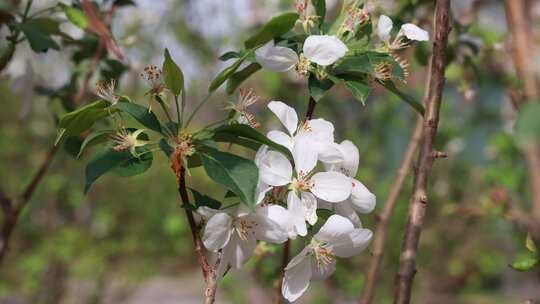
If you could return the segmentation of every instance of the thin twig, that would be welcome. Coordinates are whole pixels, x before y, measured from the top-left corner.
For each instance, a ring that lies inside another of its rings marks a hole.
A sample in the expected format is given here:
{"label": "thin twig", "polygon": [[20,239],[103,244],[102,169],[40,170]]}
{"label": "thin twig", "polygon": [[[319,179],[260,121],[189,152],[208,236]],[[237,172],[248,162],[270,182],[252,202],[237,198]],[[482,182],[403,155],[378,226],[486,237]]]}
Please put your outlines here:
{"label": "thin twig", "polygon": [[377,280],[384,253],[388,224],[397,203],[400,194],[407,176],[412,166],[414,156],[419,144],[422,132],[422,118],[418,117],[412,134],[410,138],[400,167],[391,187],[390,192],[384,205],[384,209],[380,215],[374,235],[373,250],[373,255],[370,261],[360,300],[360,304],[372,304]]}
{"label": "thin twig", "polygon": [[[49,149],[45,157],[38,170],[28,185],[19,196],[14,199],[9,199],[5,193],[1,193],[2,209],[4,213],[4,220],[0,232],[0,266],[9,248],[9,243],[14,229],[17,224],[20,214],[27,204],[38,186],[49,169],[53,159],[57,152],[59,147],[58,145],[52,145]],[[97,68],[99,61],[103,58],[104,46],[98,46],[92,62],[91,67],[85,76],[81,90],[74,97],[74,104],[80,104],[87,90],[89,81]],[[109,12],[108,17],[109,23],[114,11],[114,5]],[[25,10],[25,16],[28,14],[29,6]]]}
{"label": "thin twig", "polygon": [[4,193],[2,200],[5,202],[9,202],[9,205],[2,203],[4,214],[4,222],[3,222],[0,234],[0,266],[9,248],[9,243],[14,229],[18,221],[21,212],[30,200],[38,185],[42,180],[48,170],[57,151],[58,147],[53,145],[49,150],[46,155],[38,170],[30,182],[17,199],[9,199]]}
{"label": "thin twig", "polygon": [[[204,295],[204,303],[209,304],[214,303],[217,289],[217,268],[219,267],[219,263],[221,259],[220,254],[218,254],[218,259],[216,265],[212,268],[204,252],[204,246],[200,234],[199,228],[195,221],[193,213],[190,208],[189,197],[185,181],[185,168],[181,165],[179,172],[175,172],[178,177],[178,190],[182,203],[182,207],[185,212],[191,232],[194,244],[194,249],[196,254],[207,286]],[[181,157],[179,153],[174,153],[172,157]],[[176,170],[173,165],[173,170]]]}
{"label": "thin twig", "polygon": [[396,276],[394,290],[394,304],[410,304],[412,287],[416,268],[416,257],[426,209],[428,203],[427,188],[428,178],[435,158],[432,153],[439,120],[439,114],[445,80],[444,74],[446,63],[446,53],[448,37],[450,30],[450,0],[437,0],[435,14],[435,31],[430,70],[428,74],[430,79],[425,100],[426,113],[423,120],[423,127],[422,138],[414,180],[412,195],[410,201],[408,217],[401,249],[399,270]]}
{"label": "thin twig", "polygon": [[[512,34],[512,55],[517,74],[522,84],[523,94],[521,94],[523,98],[517,98],[514,103],[515,110],[519,112],[521,105],[529,102],[538,102],[540,88],[539,88],[535,72],[535,67],[530,62],[533,57],[534,43],[534,38],[531,32],[533,28],[530,13],[530,6],[523,0],[505,0],[505,8],[508,27]],[[521,220],[528,226],[528,229],[536,243],[540,244],[540,144],[537,142],[532,142],[527,145],[525,153],[528,166],[527,166],[530,179],[533,203],[531,212]]]}

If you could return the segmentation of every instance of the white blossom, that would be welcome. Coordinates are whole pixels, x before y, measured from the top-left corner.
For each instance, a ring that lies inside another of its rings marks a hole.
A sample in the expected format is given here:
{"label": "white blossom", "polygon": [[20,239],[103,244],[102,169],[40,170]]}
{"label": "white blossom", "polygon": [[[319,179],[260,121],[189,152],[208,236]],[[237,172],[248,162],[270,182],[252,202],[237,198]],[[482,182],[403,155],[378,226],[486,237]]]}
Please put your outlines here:
{"label": "white blossom", "polygon": [[325,279],[335,271],[336,257],[350,257],[358,254],[366,248],[372,236],[372,232],[368,229],[354,228],[353,224],[345,218],[339,215],[332,215],[313,238],[311,242],[296,256],[289,263],[285,269],[284,279],[282,285],[282,293],[285,298],[292,302],[298,299],[307,289],[312,279]]}
{"label": "white blossom", "polygon": [[[414,41],[429,41],[429,36],[428,32],[415,25],[411,23],[406,23],[401,26],[400,30],[394,40],[393,45],[397,48],[401,48],[407,45],[407,44],[400,41],[400,38],[405,37],[409,40]],[[393,27],[393,22],[389,17],[385,15],[380,15],[377,25],[377,34],[380,39],[384,42],[388,44],[390,43],[390,37],[391,31]]]}
{"label": "white blossom", "polygon": [[381,40],[388,43],[390,39],[390,34],[393,27],[393,23],[391,19],[387,16],[382,14],[379,18],[377,25],[377,34]]}
{"label": "white blossom", "polygon": [[280,224],[281,219],[288,216],[287,210],[280,206],[274,205],[267,205],[269,206],[259,207],[253,212],[241,207],[234,209],[229,212],[221,211],[216,212],[205,209],[199,210],[203,218],[209,216],[202,239],[204,245],[209,251],[214,252],[222,250],[222,257],[219,270],[220,277],[228,267],[239,269],[252,255],[255,249],[257,240],[278,244],[285,242],[288,238],[288,233]]}
{"label": "white blossom", "polygon": [[288,159],[282,154],[276,151],[267,151],[258,159],[257,163],[259,167],[259,176],[262,182],[270,186],[277,187],[287,187],[289,191],[287,197],[287,206],[294,223],[294,230],[296,234],[303,236],[307,234],[306,220],[311,225],[316,224],[317,218],[316,212],[317,206],[317,198],[333,203],[340,202],[350,197],[352,185],[349,177],[339,172],[334,171],[330,172],[322,172],[314,173],[312,172],[317,163],[317,152],[313,148],[311,139],[307,136],[301,136],[295,140],[292,152],[294,163],[294,173],[293,167]]}
{"label": "white blossom", "polygon": [[331,35],[312,35],[307,37],[304,43],[303,48],[303,52],[305,56],[308,60],[317,64],[321,66],[327,66],[332,64],[342,57],[348,52],[348,48],[338,37]]}
{"label": "white blossom", "polygon": [[422,41],[427,41],[429,40],[429,36],[428,32],[422,29],[416,25],[411,23],[407,23],[402,25],[400,32],[401,33],[406,36],[409,40]]}
{"label": "white blossom", "polygon": [[337,204],[327,204],[327,207],[335,209],[336,213],[345,216],[354,223],[356,227],[361,227],[361,223],[357,213],[370,213],[375,208],[376,202],[376,196],[367,189],[367,187],[355,178],[358,170],[359,160],[359,153],[358,148],[350,141],[346,140],[339,144],[338,146],[344,157],[343,162],[331,164],[326,164],[326,168],[331,171],[335,171],[340,172],[349,177],[352,185],[351,196],[344,201]]}
{"label": "white blossom", "polygon": [[293,68],[298,62],[298,56],[295,51],[287,47],[275,46],[273,41],[271,41],[266,44],[255,51],[256,59],[259,64],[264,68],[272,71],[279,72],[285,72]]}
{"label": "white blossom", "polygon": [[267,133],[267,137],[273,141],[288,148],[292,152],[295,141],[295,139],[302,137],[309,137],[311,142],[310,145],[318,154],[319,160],[326,162],[340,162],[343,158],[337,146],[334,142],[334,126],[329,122],[323,119],[313,119],[300,123],[296,111],[291,107],[280,101],[271,101],[267,106],[277,117],[287,130],[287,133],[276,130],[271,131]]}

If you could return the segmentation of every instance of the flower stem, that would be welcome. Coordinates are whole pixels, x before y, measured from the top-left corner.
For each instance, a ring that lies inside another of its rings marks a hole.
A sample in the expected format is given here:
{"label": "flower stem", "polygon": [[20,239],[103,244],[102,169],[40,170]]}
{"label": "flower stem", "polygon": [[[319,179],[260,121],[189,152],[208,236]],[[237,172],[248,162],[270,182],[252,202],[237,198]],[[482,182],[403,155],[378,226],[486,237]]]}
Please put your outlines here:
{"label": "flower stem", "polygon": [[185,127],[187,128],[197,112],[201,109],[204,104],[209,100],[212,95],[210,92],[205,98],[198,103],[196,107],[193,111],[189,116],[186,122]]}

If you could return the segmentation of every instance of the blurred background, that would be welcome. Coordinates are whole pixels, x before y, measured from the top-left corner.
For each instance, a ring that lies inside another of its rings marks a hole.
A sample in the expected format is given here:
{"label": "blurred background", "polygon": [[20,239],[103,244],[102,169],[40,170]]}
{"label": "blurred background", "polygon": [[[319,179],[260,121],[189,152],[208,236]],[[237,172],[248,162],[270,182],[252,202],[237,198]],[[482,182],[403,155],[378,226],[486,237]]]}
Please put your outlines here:
{"label": "blurred background", "polygon": [[[505,213],[505,207],[510,201],[529,211],[531,196],[523,152],[515,138],[513,128],[516,118],[511,101],[512,87],[517,81],[509,51],[509,38],[503,0],[453,0],[454,25],[450,40],[449,60],[440,127],[435,147],[450,154],[448,159],[436,162],[431,180],[431,201],[421,242],[413,303],[522,303],[529,299],[540,299],[540,283],[534,272],[519,272],[508,266],[525,253],[525,233],[517,228]],[[56,154],[48,171],[24,210],[12,237],[11,247],[0,269],[0,303],[130,303],[200,303],[203,285],[202,276],[194,255],[192,239],[178,200],[174,177],[163,154],[156,154],[152,168],[145,174],[130,178],[107,175],[98,181],[87,195],[83,195],[85,155],[77,160],[72,141],[66,141]],[[73,108],[72,100],[89,101],[94,99],[94,84],[100,79],[121,75],[118,92],[146,104],[148,85],[138,76],[143,67],[152,64],[161,66],[164,47],[168,48],[186,76],[188,104],[204,97],[209,81],[229,63],[216,59],[224,52],[239,49],[246,38],[273,15],[294,9],[292,0],[137,0],[117,2],[118,6],[110,17],[112,33],[127,58],[124,63],[103,55],[97,56],[96,37],[64,22],[60,29],[78,41],[41,53],[34,52],[26,42],[19,43],[14,54],[0,74],[0,189],[11,197],[21,192],[39,168],[55,138],[58,117]],[[344,88],[334,88],[317,106],[315,114],[336,124],[336,140],[350,139],[359,147],[361,160],[358,177],[379,199],[375,212],[362,218],[365,227],[375,229],[375,214],[381,211],[415,123],[415,113],[406,104],[375,85],[365,106],[356,101]],[[280,247],[267,247],[251,260],[243,271],[229,273],[220,284],[218,303],[271,303],[279,271]],[[280,127],[265,106],[269,100],[281,100],[293,105],[302,113],[307,106],[307,88],[297,75],[262,71],[244,84],[262,97],[253,111],[262,124],[261,132]],[[339,261],[337,272],[328,280],[314,284],[301,303],[355,303],[360,295],[367,263],[371,254],[369,250],[356,257]],[[389,226],[389,234],[375,303],[390,303],[412,181],[409,176]],[[368,1],[373,15],[383,13],[397,20],[415,23],[432,32],[433,1],[414,0]],[[401,55],[410,61],[410,76],[404,90],[418,99],[422,98],[430,44],[424,42]],[[199,126],[225,116],[224,107],[236,98],[219,91],[195,121]],[[539,37],[540,1],[528,1],[534,19],[535,49],[529,63],[540,71]],[[189,185],[218,197],[224,192],[195,169]],[[23,12],[26,1],[0,0],[0,11]],[[59,1],[41,0],[33,2],[30,15],[54,5]],[[0,25],[0,50],[6,50],[8,30]],[[327,0],[330,18],[339,10],[340,0]],[[110,7],[111,1],[95,1],[99,6]],[[64,15],[54,11],[45,13],[62,19]],[[87,74],[89,87],[83,88]],[[293,255],[300,249],[293,245]]]}

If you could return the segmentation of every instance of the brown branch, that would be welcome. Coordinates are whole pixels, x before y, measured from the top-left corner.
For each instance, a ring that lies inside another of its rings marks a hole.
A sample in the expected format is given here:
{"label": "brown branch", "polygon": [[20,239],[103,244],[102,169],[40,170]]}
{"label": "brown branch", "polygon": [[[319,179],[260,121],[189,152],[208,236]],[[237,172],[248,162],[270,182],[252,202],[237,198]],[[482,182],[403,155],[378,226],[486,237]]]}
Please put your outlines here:
{"label": "brown branch", "polygon": [[[4,193],[0,191],[0,202],[4,215],[4,220],[0,232],[0,266],[9,248],[9,243],[14,229],[18,221],[20,214],[32,196],[40,182],[46,174],[54,157],[58,150],[59,145],[54,145],[49,148],[44,160],[36,173],[28,185],[20,195],[15,199],[11,199]],[[98,66],[99,62],[105,55],[105,45],[101,39],[91,64],[89,71],[87,72],[83,81],[83,85],[77,94],[74,98],[75,105],[80,104],[88,88],[90,80]],[[108,23],[111,19],[115,8],[113,5],[108,14]]]}
{"label": "brown branch", "polygon": [[363,288],[360,300],[360,304],[368,304],[372,303],[375,292],[375,288],[385,249],[386,235],[389,221],[392,215],[403,187],[405,181],[413,162],[415,153],[417,150],[422,132],[422,118],[418,117],[416,124],[408,144],[400,167],[395,178],[384,206],[383,212],[380,215],[374,235],[373,250],[373,254],[366,275],[366,279]]}
{"label": "brown branch", "polygon": [[221,257],[220,258],[221,253],[218,253],[218,258],[215,266],[211,267],[204,251],[204,246],[200,234],[199,228],[195,221],[194,217],[189,201],[189,197],[185,181],[185,168],[181,165],[179,169],[175,164],[175,160],[182,157],[180,150],[178,148],[173,154],[172,168],[178,178],[178,190],[181,200],[183,208],[185,212],[191,232],[194,244],[194,248],[207,286],[204,295],[204,303],[209,304],[214,303],[217,289],[217,270]]}
{"label": "brown branch", "polygon": [[[528,102],[538,102],[539,92],[540,89],[536,78],[534,65],[530,64],[530,60],[534,57],[534,38],[532,32],[532,25],[530,13],[530,6],[523,0],[505,0],[505,9],[508,26],[512,34],[512,55],[518,78],[520,79],[522,86],[523,94],[518,94],[523,98],[515,98],[513,103],[516,111],[520,110],[521,105]],[[529,231],[535,242],[540,243],[540,143],[536,142],[532,142],[527,145],[525,153],[527,162],[533,201],[530,215],[525,214],[521,221],[527,226]]]}
{"label": "brown branch", "polygon": [[38,170],[27,186],[17,199],[9,199],[6,194],[2,194],[2,204],[4,215],[4,219],[0,233],[0,266],[9,248],[9,243],[14,229],[18,221],[20,214],[31,198],[37,187],[42,180],[49,168],[56,153],[58,148],[57,146],[53,146],[49,150],[46,155]]}
{"label": "brown branch", "polygon": [[446,63],[446,53],[448,37],[450,30],[450,0],[438,0],[436,4],[433,51],[431,58],[430,70],[428,74],[429,82],[424,101],[426,108],[423,124],[422,138],[414,180],[412,195],[410,201],[408,217],[401,249],[399,270],[396,276],[394,290],[394,303],[401,304],[410,304],[411,293],[414,276],[416,272],[416,257],[426,209],[428,202],[427,189],[428,179],[434,159],[433,146],[437,131],[442,95],[445,82],[444,74]]}

